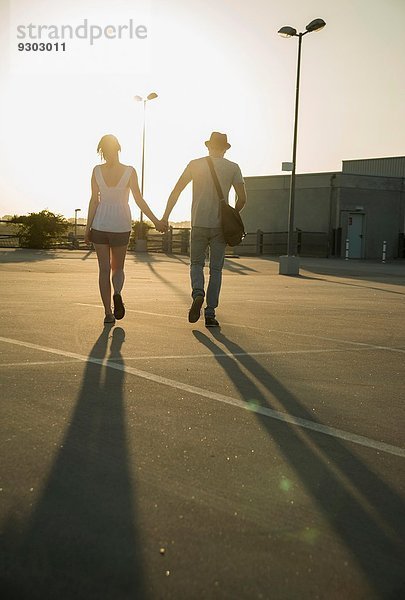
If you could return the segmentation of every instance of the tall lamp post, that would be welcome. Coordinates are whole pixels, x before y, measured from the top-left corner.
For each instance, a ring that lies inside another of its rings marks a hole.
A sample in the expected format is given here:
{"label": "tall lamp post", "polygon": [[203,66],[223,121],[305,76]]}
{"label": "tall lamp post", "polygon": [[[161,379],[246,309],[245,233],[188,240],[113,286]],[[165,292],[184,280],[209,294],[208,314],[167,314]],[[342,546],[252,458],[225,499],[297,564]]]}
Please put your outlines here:
{"label": "tall lamp post", "polygon": [[299,258],[294,255],[293,241],[294,223],[295,192],[296,176],[296,158],[297,142],[298,120],[299,94],[302,38],[308,33],[318,31],[323,28],[326,24],[323,19],[318,18],[310,22],[306,27],[306,31],[298,33],[295,28],[288,26],[284,26],[277,33],[283,37],[298,37],[298,53],[296,83],[295,108],[293,146],[292,165],[290,185],[289,211],[288,226],[287,255],[280,257],[280,266],[279,273],[285,275],[299,275]]}
{"label": "tall lamp post", "polygon": [[[142,148],[142,156],[141,177],[141,193],[143,198],[144,188],[144,175],[145,153],[145,144],[146,122],[146,103],[151,100],[157,98],[158,96],[154,91],[145,98],[138,95],[133,98],[139,102],[143,102],[144,109],[143,112],[143,125]],[[140,221],[142,224],[143,218],[143,214],[141,210],[140,215]]]}

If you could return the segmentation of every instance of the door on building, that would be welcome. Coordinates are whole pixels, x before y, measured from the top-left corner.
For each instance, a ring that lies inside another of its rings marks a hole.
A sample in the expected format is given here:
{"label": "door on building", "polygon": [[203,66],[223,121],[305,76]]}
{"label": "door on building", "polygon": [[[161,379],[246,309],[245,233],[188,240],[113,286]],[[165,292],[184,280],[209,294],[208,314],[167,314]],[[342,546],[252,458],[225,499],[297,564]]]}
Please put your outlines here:
{"label": "door on building", "polygon": [[349,258],[363,258],[363,251],[364,243],[363,245],[364,225],[364,214],[358,213],[349,213],[348,218],[348,229],[349,249]]}

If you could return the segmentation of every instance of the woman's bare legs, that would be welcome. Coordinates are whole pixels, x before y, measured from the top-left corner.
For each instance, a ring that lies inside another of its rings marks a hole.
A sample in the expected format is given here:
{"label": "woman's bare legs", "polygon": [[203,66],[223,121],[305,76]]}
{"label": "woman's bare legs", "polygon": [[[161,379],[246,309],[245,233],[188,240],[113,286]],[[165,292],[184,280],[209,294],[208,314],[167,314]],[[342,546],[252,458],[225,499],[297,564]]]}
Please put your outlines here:
{"label": "woman's bare legs", "polygon": [[111,259],[112,281],[114,290],[114,294],[120,294],[125,280],[124,267],[125,258],[127,249],[127,245],[123,246],[111,247]]}
{"label": "woman's bare legs", "polygon": [[110,275],[111,271],[110,260],[110,247],[106,244],[94,244],[97,255],[99,267],[99,288],[106,315],[112,315],[111,304],[111,286]]}

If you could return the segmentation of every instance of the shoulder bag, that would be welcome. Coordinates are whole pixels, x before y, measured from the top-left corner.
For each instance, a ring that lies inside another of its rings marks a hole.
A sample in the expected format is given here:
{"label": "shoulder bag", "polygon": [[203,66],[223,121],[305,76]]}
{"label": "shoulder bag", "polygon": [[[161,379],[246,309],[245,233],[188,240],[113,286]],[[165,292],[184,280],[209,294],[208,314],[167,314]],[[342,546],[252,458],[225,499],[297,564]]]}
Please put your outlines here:
{"label": "shoulder bag", "polygon": [[207,160],[220,203],[221,217],[221,224],[225,242],[230,246],[238,246],[246,235],[243,222],[238,211],[226,202],[213,163],[212,158],[208,155]]}

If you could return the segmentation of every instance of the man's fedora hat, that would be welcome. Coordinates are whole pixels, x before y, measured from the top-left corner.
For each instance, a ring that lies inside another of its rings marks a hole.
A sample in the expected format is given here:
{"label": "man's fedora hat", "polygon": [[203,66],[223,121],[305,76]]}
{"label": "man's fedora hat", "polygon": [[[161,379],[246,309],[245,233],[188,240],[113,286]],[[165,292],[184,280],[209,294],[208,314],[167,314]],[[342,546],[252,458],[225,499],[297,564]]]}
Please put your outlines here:
{"label": "man's fedora hat", "polygon": [[209,147],[224,148],[228,149],[232,146],[228,143],[227,139],[227,135],[222,133],[216,132],[212,132],[210,138],[210,140],[206,141],[205,144],[209,149]]}

